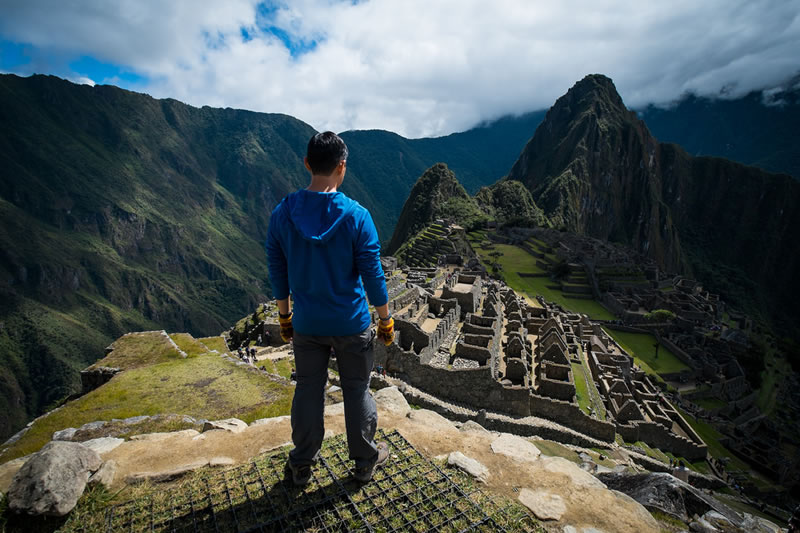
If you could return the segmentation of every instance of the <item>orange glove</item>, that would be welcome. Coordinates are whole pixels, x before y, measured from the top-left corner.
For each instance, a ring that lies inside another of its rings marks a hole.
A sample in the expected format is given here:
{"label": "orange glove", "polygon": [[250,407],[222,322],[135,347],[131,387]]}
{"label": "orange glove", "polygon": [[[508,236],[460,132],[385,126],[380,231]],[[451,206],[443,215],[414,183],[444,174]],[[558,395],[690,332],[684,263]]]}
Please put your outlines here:
{"label": "orange glove", "polygon": [[377,337],[382,340],[386,346],[391,345],[393,341],[395,336],[394,329],[394,321],[392,317],[389,317],[387,321],[380,319],[379,318],[377,332]]}
{"label": "orange glove", "polygon": [[292,312],[287,317],[279,316],[280,334],[283,341],[288,343],[293,337]]}

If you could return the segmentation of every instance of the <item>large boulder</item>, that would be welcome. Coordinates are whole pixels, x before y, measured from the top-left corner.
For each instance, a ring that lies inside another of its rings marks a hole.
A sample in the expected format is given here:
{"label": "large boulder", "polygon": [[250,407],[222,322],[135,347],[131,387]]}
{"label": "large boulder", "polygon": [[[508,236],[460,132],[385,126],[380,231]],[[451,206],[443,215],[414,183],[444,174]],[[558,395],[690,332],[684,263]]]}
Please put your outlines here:
{"label": "large boulder", "polygon": [[494,453],[504,455],[509,457],[515,461],[524,462],[533,462],[537,461],[541,453],[539,449],[532,443],[524,438],[512,434],[504,433],[491,442],[491,448]]}
{"label": "large boulder", "polygon": [[406,399],[396,386],[392,386],[381,389],[374,394],[374,399],[378,408],[393,414],[401,416],[405,416],[409,413],[411,409]]}
{"label": "large boulder", "polygon": [[64,516],[72,510],[85,489],[90,474],[100,468],[102,461],[98,453],[79,443],[60,441],[52,441],[29,459],[22,467],[14,478],[8,492],[8,502],[10,510],[35,515]]}
{"label": "large boulder", "polygon": [[715,511],[725,517],[733,524],[740,527],[744,520],[742,516],[717,500],[686,483],[667,473],[652,473],[630,474],[611,472],[596,475],[607,487],[621,492],[631,497],[650,511],[658,511],[668,514],[686,522],[695,515],[702,516],[709,511]]}

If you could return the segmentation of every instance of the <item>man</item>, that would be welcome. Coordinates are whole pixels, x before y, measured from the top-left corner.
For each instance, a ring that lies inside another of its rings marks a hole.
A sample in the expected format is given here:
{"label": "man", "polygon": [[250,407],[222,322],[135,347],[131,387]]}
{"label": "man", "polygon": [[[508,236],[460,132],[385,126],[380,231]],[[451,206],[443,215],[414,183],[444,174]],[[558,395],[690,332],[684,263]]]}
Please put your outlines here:
{"label": "man", "polygon": [[332,132],[315,134],[309,142],[304,163],[311,176],[311,183],[307,188],[288,195],[274,210],[270,219],[266,246],[270,279],[279,310],[282,338],[286,341],[293,339],[297,383],[291,411],[292,438],[295,448],[290,452],[287,467],[296,485],[304,485],[309,481],[324,435],[324,390],[330,353],[335,350],[344,399],[346,430],[350,458],[355,461],[354,478],[369,482],[376,467],[388,458],[388,445],[373,441],[377,423],[376,405],[368,389],[374,358],[373,347],[375,334],[367,299],[374,305],[379,317],[378,335],[388,346],[394,338],[393,321],[388,309],[388,297],[379,255],[380,247],[375,226],[367,210],[337,190],[341,186],[346,170],[347,148],[342,139]]}

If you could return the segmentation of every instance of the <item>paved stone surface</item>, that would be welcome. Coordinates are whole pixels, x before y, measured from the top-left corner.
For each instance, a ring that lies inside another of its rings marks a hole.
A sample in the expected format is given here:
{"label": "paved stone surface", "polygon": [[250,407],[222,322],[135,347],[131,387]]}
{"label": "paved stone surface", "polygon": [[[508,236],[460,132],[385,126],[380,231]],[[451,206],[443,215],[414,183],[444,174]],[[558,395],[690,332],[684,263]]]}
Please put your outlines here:
{"label": "paved stone surface", "polygon": [[208,461],[200,461],[180,466],[166,471],[158,472],[141,472],[127,476],[125,480],[127,484],[134,485],[146,481],[157,482],[165,482],[172,481],[198,469],[209,465]]}
{"label": "paved stone surface", "polygon": [[72,510],[83,493],[91,473],[99,469],[102,461],[96,452],[78,443],[59,441],[51,441],[29,459],[16,474],[7,493],[9,508],[13,511],[35,515],[64,516]]}
{"label": "paved stone surface", "polygon": [[419,410],[412,410],[408,413],[407,417],[418,423],[424,424],[432,432],[453,433],[458,434],[459,432],[452,422],[435,412],[425,409],[421,409]]}
{"label": "paved stone surface", "polygon": [[104,437],[100,438],[94,439],[81,443],[101,455],[114,449],[123,443],[125,439],[110,437]]}
{"label": "paved stone surface", "polygon": [[560,496],[541,490],[534,491],[523,487],[518,498],[521,503],[531,510],[540,520],[558,520],[562,517],[566,510],[566,506],[563,500]]}
{"label": "paved stone surface", "polygon": [[410,406],[403,395],[396,386],[384,388],[376,392],[373,396],[378,408],[400,416],[406,416],[411,410]]}
{"label": "paved stone surface", "polygon": [[285,422],[283,421],[289,422],[291,417],[288,415],[281,416],[269,418],[265,418],[256,420],[251,423],[250,426],[256,426],[278,424]]}
{"label": "paved stone surface", "polygon": [[571,480],[574,485],[582,487],[606,488],[605,484],[596,478],[591,474],[582,469],[574,463],[561,457],[543,457],[539,464],[546,470],[550,472],[561,473],[567,475]]}
{"label": "paved stone surface", "polygon": [[203,426],[203,432],[213,430],[222,430],[234,433],[239,433],[245,430],[249,426],[244,421],[234,418],[222,419],[224,420],[210,421],[206,422]]}
{"label": "paved stone surface", "polygon": [[532,443],[521,437],[503,432],[503,434],[491,443],[491,448],[494,453],[505,455],[516,461],[533,462],[538,460],[541,453],[539,449]]}
{"label": "paved stone surface", "polygon": [[158,432],[131,436],[128,440],[135,441],[144,441],[157,442],[172,438],[193,437],[199,435],[199,431],[192,429],[188,429],[175,432]]}
{"label": "paved stone surface", "polygon": [[449,454],[448,459],[448,465],[454,465],[485,484],[490,474],[488,468],[476,460],[465,455],[457,450]]}
{"label": "paved stone surface", "polygon": [[344,415],[344,402],[339,403],[327,406],[324,409],[324,415],[329,416]]}

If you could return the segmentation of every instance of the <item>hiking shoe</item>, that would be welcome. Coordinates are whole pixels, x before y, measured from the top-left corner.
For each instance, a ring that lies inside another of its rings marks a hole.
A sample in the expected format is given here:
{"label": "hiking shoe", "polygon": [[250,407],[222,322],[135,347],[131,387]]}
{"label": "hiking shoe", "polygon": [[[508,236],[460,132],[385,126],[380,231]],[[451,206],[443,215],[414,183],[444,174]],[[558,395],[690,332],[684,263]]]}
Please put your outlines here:
{"label": "hiking shoe", "polygon": [[371,466],[355,468],[352,475],[357,480],[363,482],[367,482],[371,480],[375,469],[383,465],[389,457],[389,448],[387,442],[377,442],[378,458]]}
{"label": "hiking shoe", "polygon": [[303,486],[309,483],[311,475],[311,467],[308,465],[294,466],[291,462],[287,460],[285,470],[287,476],[291,474],[292,481],[295,486]]}

